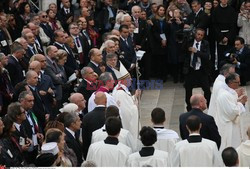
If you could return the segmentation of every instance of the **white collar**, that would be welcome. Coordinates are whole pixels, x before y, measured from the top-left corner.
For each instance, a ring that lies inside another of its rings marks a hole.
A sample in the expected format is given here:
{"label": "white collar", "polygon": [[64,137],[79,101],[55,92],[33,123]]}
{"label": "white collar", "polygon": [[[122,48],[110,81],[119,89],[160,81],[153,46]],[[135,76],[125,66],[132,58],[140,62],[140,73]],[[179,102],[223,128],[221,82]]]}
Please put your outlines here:
{"label": "white collar", "polygon": [[193,133],[189,134],[189,136],[200,136],[200,134],[198,133]]}
{"label": "white collar", "polygon": [[75,139],[75,132],[70,129],[66,127],[66,129]]}
{"label": "white collar", "polygon": [[18,62],[20,61],[13,55],[12,55],[14,59]]}
{"label": "white collar", "polygon": [[57,44],[61,46],[61,47],[65,47],[63,46],[65,45],[58,42],[54,42]]}
{"label": "white collar", "polygon": [[20,132],[20,127],[22,125],[15,122],[14,123],[14,124],[18,131]]}

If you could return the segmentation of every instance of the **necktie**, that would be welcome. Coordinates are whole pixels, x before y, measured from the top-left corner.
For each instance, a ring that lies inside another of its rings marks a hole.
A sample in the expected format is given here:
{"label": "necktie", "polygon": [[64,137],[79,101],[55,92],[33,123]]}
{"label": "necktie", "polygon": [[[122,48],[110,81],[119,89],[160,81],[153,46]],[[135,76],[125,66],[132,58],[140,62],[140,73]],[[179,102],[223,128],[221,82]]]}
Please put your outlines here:
{"label": "necktie", "polygon": [[139,26],[138,19],[135,19],[135,27],[138,28]]}
{"label": "necktie", "polygon": [[128,47],[129,47],[129,45],[127,39],[125,39],[125,42]]}
{"label": "necktie", "polygon": [[38,54],[38,51],[35,44],[33,46],[33,50],[34,54]]}
{"label": "necktie", "polygon": [[76,43],[76,44],[78,48],[81,47],[78,35],[75,39]]}
{"label": "necktie", "polygon": [[[197,59],[197,55],[198,54],[194,53],[192,62],[192,66],[195,70],[196,66]],[[197,51],[199,47],[199,43],[194,44],[196,45],[196,46]]]}

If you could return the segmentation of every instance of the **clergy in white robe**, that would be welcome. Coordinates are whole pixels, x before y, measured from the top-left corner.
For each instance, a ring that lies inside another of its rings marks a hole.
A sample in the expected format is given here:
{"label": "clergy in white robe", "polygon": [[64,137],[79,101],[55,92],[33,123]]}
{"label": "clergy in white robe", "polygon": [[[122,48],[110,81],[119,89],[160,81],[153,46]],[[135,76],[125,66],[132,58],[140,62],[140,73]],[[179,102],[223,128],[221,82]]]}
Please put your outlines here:
{"label": "clergy in white robe", "polygon": [[222,166],[222,160],[216,144],[215,142],[207,139],[202,138],[199,133],[200,133],[200,129],[202,125],[199,117],[194,115],[191,115],[187,120],[187,128],[190,134],[188,138],[184,140],[177,143],[176,144],[174,148],[170,154],[170,161],[171,167],[218,167]]}
{"label": "clergy in white robe", "polygon": [[221,136],[221,144],[220,148],[221,152],[224,148],[228,147],[232,147],[236,148],[239,146],[243,139],[240,127],[240,116],[244,111],[245,113],[245,108],[243,105],[247,100],[247,96],[243,96],[240,98],[238,98],[238,95],[235,90],[239,87],[240,81],[239,75],[235,73],[230,73],[226,78],[226,83],[228,87],[225,89],[223,88],[219,90],[217,101],[217,111],[218,109],[217,123],[218,129]]}
{"label": "clergy in white robe", "polygon": [[249,139],[242,143],[241,144],[236,150],[238,154],[239,162],[239,167],[249,167],[250,165],[250,128],[249,126],[247,132],[248,138]]}
{"label": "clergy in white robe", "polygon": [[[129,131],[125,129],[121,129],[118,139],[120,143],[122,143],[127,146],[131,148],[134,153],[137,149],[136,143],[137,144],[132,135]],[[92,133],[92,138],[91,143],[93,143],[105,140],[105,138],[107,138],[108,134],[107,136],[106,130],[104,125],[103,127],[97,130]]]}
{"label": "clergy in white robe", "polygon": [[110,93],[109,95],[110,90],[112,90],[114,86],[114,80],[112,74],[108,72],[105,72],[101,74],[98,80],[98,82],[100,86],[97,90],[96,92],[92,93],[92,94],[88,101],[88,112],[90,112],[97,106],[94,101],[95,97],[95,94],[100,91],[105,93],[107,100],[107,107],[111,105],[113,105],[117,106],[117,105],[114,98]]}
{"label": "clergy in white robe", "polygon": [[164,124],[166,120],[165,111],[161,108],[157,108],[154,108],[151,113],[151,120],[153,124],[153,129],[156,131],[157,135],[157,142],[153,145],[156,149],[164,151],[170,153],[173,148],[175,144],[178,140],[179,138],[178,134],[174,131],[169,129],[164,128]]}
{"label": "clergy in white robe", "polygon": [[124,80],[120,81],[114,89],[112,94],[120,110],[120,115],[122,122],[123,128],[129,131],[130,131],[134,138],[135,139],[139,138],[138,137],[139,125],[140,127],[139,121],[138,102],[137,98],[139,95],[138,89],[133,97],[131,94],[128,89],[128,88],[131,84],[131,78],[129,74],[128,77]]}
{"label": "clergy in white robe", "polygon": [[114,117],[109,117],[106,121],[105,125],[108,136],[104,141],[101,141],[91,144],[89,148],[87,157],[86,161],[92,161],[96,163],[97,167],[125,167],[128,157],[132,152],[131,148],[123,144],[118,141],[118,137],[120,132],[121,126],[121,122],[118,118]]}
{"label": "clergy in white robe", "polygon": [[128,159],[127,164],[128,167],[141,167],[145,166],[160,167],[165,167],[169,166],[168,159],[168,153],[164,151],[158,150],[157,150],[152,146],[157,140],[157,135],[155,130],[150,127],[147,127],[145,126],[141,129],[140,134],[141,141],[144,147],[138,152],[131,154]]}

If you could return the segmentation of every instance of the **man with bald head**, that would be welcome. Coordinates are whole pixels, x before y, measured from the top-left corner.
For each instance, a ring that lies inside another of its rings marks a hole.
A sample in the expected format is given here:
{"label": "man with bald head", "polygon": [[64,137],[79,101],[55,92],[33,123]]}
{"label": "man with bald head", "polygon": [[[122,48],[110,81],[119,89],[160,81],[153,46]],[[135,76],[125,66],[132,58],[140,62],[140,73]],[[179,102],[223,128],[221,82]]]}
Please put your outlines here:
{"label": "man with bald head", "polygon": [[75,93],[71,95],[69,99],[70,102],[76,104],[78,107],[77,114],[78,112],[79,116],[81,119],[81,121],[84,115],[83,109],[84,110],[86,106],[86,101],[84,97],[81,93]]}
{"label": "man with bald head", "polygon": [[27,27],[31,30],[35,37],[35,44],[37,48],[40,52],[40,53],[44,54],[42,43],[41,37],[42,38],[43,38],[40,34],[39,26],[35,25],[35,24],[31,22],[27,24]]}
{"label": "man with bald head", "polygon": [[221,137],[219,134],[218,129],[213,117],[204,113],[203,111],[207,109],[207,102],[205,98],[202,94],[195,94],[191,96],[190,101],[190,102],[192,109],[190,112],[184,113],[180,115],[179,120],[180,133],[181,137],[183,140],[188,138],[189,137],[189,133],[186,127],[186,122],[189,116],[194,115],[198,116],[201,120],[202,126],[200,132],[201,137],[206,138],[215,142],[217,142],[216,143],[219,149],[221,142]]}
{"label": "man with bald head", "polygon": [[99,64],[103,61],[102,57],[103,58],[101,51],[97,48],[92,48],[89,53],[90,61],[88,65],[87,66],[92,68],[94,71],[94,72],[98,74],[98,76],[100,76],[102,72],[101,71],[99,67]]}
{"label": "man with bald head", "polygon": [[104,92],[97,92],[94,100],[97,106],[90,112],[86,114],[83,118],[82,130],[83,148],[84,157],[86,160],[88,149],[91,143],[92,132],[102,127],[105,123],[105,112],[107,101],[107,100],[106,96]]}
{"label": "man with bald head", "polygon": [[29,70],[26,74],[26,81],[28,86],[34,97],[34,103],[33,110],[35,114],[36,115],[38,120],[41,125],[41,128],[44,129],[46,121],[48,120],[49,116],[48,110],[45,105],[43,100],[42,99],[37,86],[38,84],[38,75],[35,71],[31,70]]}

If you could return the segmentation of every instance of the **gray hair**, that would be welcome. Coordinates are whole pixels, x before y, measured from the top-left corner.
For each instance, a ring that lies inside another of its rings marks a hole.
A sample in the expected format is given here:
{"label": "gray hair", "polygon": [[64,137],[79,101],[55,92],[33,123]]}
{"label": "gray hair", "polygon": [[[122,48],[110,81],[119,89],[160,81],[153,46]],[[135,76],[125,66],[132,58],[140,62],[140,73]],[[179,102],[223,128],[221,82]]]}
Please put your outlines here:
{"label": "gray hair", "polygon": [[34,73],[38,74],[34,71],[33,70],[29,70],[26,74],[26,79],[30,79]]}
{"label": "gray hair", "polygon": [[133,13],[135,9],[135,8],[139,8],[141,11],[141,7],[137,5],[133,6],[131,9],[131,13]]}
{"label": "gray hair", "polygon": [[114,41],[109,39],[108,41],[107,39],[104,43],[104,48],[107,48],[110,43],[116,44],[115,43]]}
{"label": "gray hair", "polygon": [[83,67],[81,70],[81,74],[83,77],[88,73],[88,69],[92,67]]}
{"label": "gray hair", "polygon": [[1,52],[0,55],[0,61],[4,58],[5,54]]}
{"label": "gray hair", "polygon": [[13,102],[15,103],[11,103],[8,107],[8,109],[7,113],[11,120],[14,122],[18,119],[17,118],[16,116],[20,115],[22,113],[21,110],[21,104],[18,102]]}
{"label": "gray hair", "polygon": [[109,59],[111,59],[115,57],[117,58],[118,57],[117,54],[113,53],[108,53],[106,56],[106,61]]}
{"label": "gray hair", "polygon": [[112,74],[109,72],[105,72],[101,74],[99,78],[99,81],[103,82],[104,85],[106,85],[108,81],[113,80]]}
{"label": "gray hair", "polygon": [[128,14],[124,14],[121,18],[121,22],[123,22],[125,18],[125,17],[129,16],[130,18],[132,17]]}
{"label": "gray hair", "polygon": [[234,68],[236,67],[232,64],[227,64],[229,63],[225,64],[221,67],[220,72],[221,75],[225,75],[229,73],[230,68]]}
{"label": "gray hair", "polygon": [[65,127],[70,127],[72,123],[76,122],[78,118],[78,117],[77,113],[66,113],[64,117],[64,123]]}
{"label": "gray hair", "polygon": [[24,99],[25,99],[26,96],[29,95],[33,96],[32,92],[28,91],[24,91],[20,93],[18,99],[19,103],[20,102]]}
{"label": "gray hair", "polygon": [[239,74],[235,73],[229,73],[225,80],[226,84],[228,84],[234,81],[234,79],[235,81],[238,76],[239,78]]}

